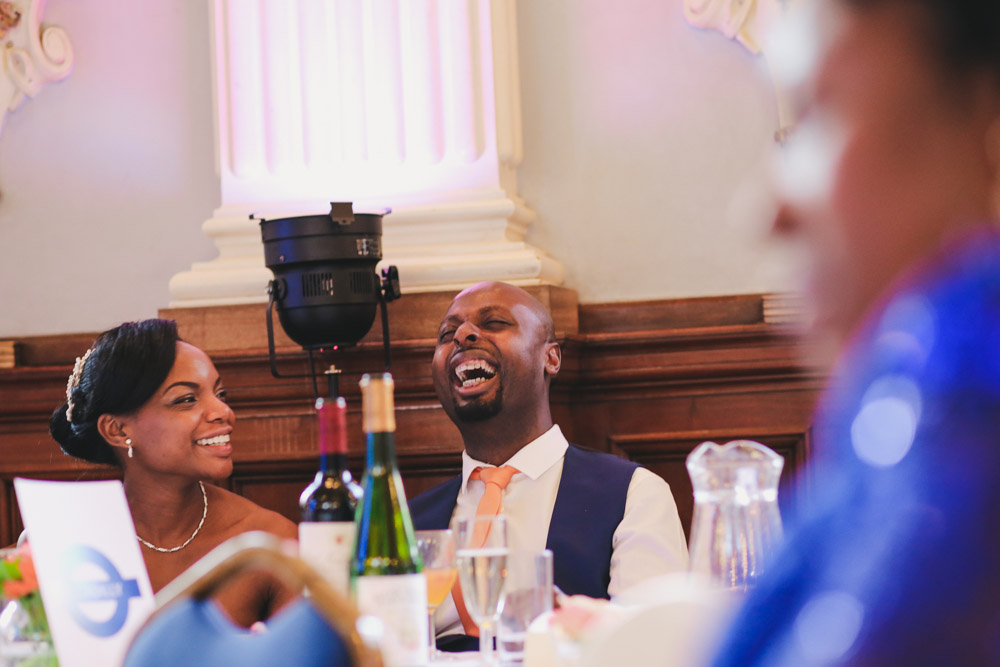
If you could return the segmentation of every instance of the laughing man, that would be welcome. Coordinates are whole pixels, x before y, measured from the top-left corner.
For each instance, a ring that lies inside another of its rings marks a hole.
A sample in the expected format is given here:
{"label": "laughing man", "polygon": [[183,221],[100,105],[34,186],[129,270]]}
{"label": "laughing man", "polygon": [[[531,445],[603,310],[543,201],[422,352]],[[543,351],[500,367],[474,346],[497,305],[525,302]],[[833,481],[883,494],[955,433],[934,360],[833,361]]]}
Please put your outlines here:
{"label": "laughing man", "polygon": [[[554,583],[565,593],[607,599],[650,577],[686,569],[689,554],[671,489],[662,478],[628,460],[571,445],[553,422],[549,404],[549,384],[561,367],[561,347],[555,339],[553,321],[545,307],[521,288],[493,282],[475,285],[456,295],[440,326],[432,367],[435,389],[444,409],[460,431],[464,442],[462,474],[412,499],[410,507],[416,529],[447,528],[453,519],[473,517],[486,486],[473,472],[480,468],[511,466],[516,470],[502,493],[502,512],[507,518],[510,549],[540,550],[548,547],[554,554]],[[470,650],[476,646],[464,638],[462,621],[451,597],[439,608],[435,619],[441,649]]]}

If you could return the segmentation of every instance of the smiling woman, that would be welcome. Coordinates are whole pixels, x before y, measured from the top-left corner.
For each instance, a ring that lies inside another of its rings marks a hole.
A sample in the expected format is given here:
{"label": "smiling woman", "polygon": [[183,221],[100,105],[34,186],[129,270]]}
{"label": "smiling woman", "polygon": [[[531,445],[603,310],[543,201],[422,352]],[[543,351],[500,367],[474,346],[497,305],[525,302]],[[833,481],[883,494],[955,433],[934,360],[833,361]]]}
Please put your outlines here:
{"label": "smiling woman", "polygon": [[[92,346],[77,362],[67,382],[67,401],[55,410],[50,422],[50,432],[66,454],[90,462],[121,466],[125,491],[154,592],[160,589],[214,548],[234,535],[260,529],[293,540],[297,532],[294,523],[239,496],[205,481],[225,480],[233,471],[231,435],[236,417],[226,401],[226,392],[211,359],[201,350],[179,339],[174,321],[153,319],[122,325],[100,334]],[[235,622],[246,627],[267,617],[294,595],[263,574],[249,574],[226,587],[216,598]]]}

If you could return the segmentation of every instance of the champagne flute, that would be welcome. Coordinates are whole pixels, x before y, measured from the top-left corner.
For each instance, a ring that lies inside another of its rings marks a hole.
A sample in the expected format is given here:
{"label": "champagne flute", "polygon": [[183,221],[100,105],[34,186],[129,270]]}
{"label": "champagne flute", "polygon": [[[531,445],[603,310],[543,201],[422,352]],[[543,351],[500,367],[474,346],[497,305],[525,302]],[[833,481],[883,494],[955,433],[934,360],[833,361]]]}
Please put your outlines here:
{"label": "champagne flute", "polygon": [[439,653],[436,647],[436,631],[434,617],[436,611],[451,591],[457,576],[455,557],[456,543],[453,531],[447,529],[443,530],[422,530],[415,533],[418,547],[424,566],[424,573],[427,579],[429,640],[429,656],[432,662]]}
{"label": "champagne flute", "polygon": [[494,665],[494,650],[493,643],[503,598],[508,550],[507,543],[506,518],[501,515],[461,519],[456,522],[457,553],[456,558],[459,579],[466,608],[479,629],[480,641],[480,654],[483,664]]}

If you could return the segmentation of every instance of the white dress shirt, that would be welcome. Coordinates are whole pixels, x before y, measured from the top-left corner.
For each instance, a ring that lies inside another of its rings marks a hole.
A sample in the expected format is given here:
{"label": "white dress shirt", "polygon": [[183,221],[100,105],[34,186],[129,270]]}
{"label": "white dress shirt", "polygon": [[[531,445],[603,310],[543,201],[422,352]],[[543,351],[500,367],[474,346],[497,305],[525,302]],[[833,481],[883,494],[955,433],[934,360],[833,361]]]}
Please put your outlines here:
{"label": "white dress shirt", "polygon": [[[668,484],[656,474],[640,467],[634,472],[628,489],[624,516],[614,533],[608,594],[612,597],[644,579],[667,573],[686,570],[688,565],[687,546],[676,505]],[[515,467],[520,472],[512,477],[502,496],[502,513],[507,517],[508,543],[511,550],[541,550],[546,547],[551,516],[556,500],[568,443],[557,424],[522,448],[504,464]],[[485,488],[484,481],[468,479],[475,468],[493,466],[474,460],[463,450],[462,482],[452,520],[474,517]],[[434,615],[438,636],[465,632],[450,595]]]}

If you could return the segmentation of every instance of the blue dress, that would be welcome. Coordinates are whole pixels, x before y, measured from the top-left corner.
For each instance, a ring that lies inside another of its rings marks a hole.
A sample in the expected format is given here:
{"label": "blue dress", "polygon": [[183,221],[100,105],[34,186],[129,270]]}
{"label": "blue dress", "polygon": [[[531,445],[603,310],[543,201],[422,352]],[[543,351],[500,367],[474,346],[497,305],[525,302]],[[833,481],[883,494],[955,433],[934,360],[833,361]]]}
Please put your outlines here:
{"label": "blue dress", "polygon": [[966,241],[932,265],[913,273],[859,330],[819,404],[813,438],[816,453],[808,471],[813,481],[808,504],[790,526],[787,542],[776,565],[747,600],[715,660],[716,665],[1000,665],[1000,238],[986,231]]}

